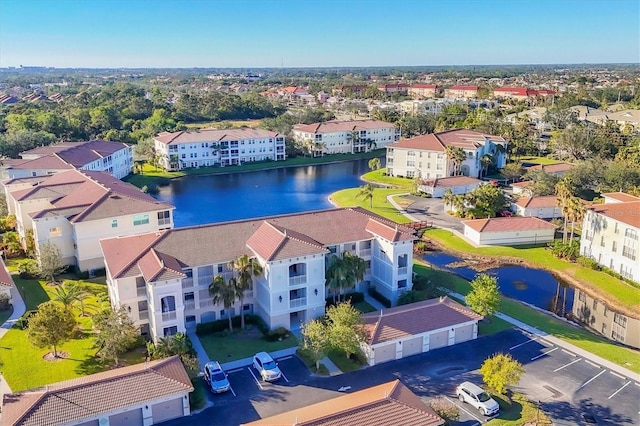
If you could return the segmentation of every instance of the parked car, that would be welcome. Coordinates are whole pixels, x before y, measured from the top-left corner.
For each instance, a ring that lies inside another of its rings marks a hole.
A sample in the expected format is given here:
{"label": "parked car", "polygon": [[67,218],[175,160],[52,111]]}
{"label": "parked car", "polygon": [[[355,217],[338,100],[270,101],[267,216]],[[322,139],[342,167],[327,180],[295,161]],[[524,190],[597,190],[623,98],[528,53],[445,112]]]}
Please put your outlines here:
{"label": "parked car", "polygon": [[498,214],[498,216],[503,217],[512,217],[514,213],[508,210],[503,210],[505,211],[500,211]]}
{"label": "parked car", "polygon": [[263,381],[274,381],[279,379],[282,375],[282,374],[277,365],[277,364],[268,353],[264,352],[260,352],[255,354],[253,358],[253,366],[259,373]]}
{"label": "parked car", "polygon": [[215,361],[210,361],[205,364],[204,373],[204,379],[209,386],[212,392],[216,393],[220,393],[228,391],[231,387],[226,374],[220,366],[219,362]]}
{"label": "parked car", "polygon": [[486,392],[478,386],[470,382],[464,382],[456,387],[456,394],[460,401],[468,403],[475,408],[481,413],[488,416],[498,413],[499,409],[498,403]]}

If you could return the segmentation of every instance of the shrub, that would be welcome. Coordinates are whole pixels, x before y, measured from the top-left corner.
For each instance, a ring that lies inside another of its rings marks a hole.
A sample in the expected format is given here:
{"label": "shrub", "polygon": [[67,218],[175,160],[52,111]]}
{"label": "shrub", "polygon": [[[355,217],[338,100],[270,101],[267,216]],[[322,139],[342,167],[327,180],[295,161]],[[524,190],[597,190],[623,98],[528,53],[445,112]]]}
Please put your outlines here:
{"label": "shrub", "polygon": [[574,241],[571,243],[564,243],[559,240],[554,240],[549,246],[554,256],[561,259],[574,260],[578,257],[579,253],[579,241]]}
{"label": "shrub", "polygon": [[18,271],[20,278],[25,279],[33,279],[37,277],[38,269],[38,262],[33,259],[25,259],[17,262],[18,264]]}
{"label": "shrub", "polygon": [[289,330],[283,327],[279,327],[275,329],[268,332],[265,336],[265,338],[269,341],[277,341],[282,340],[288,337],[289,335]]}
{"label": "shrub", "polygon": [[405,305],[426,300],[428,299],[426,292],[420,291],[410,290],[412,291],[407,291],[400,295],[398,299],[398,305]]}
{"label": "shrub", "polygon": [[0,311],[4,311],[8,309],[9,309],[10,305],[9,301],[10,299],[9,295],[5,293],[0,293]]}
{"label": "shrub", "polygon": [[602,269],[600,265],[593,259],[587,257],[581,256],[576,259],[577,263],[582,266],[593,269],[594,270],[600,270]]}
{"label": "shrub", "polygon": [[[360,292],[352,292],[345,295],[347,301],[350,301],[352,305],[359,303],[364,301],[364,293]],[[325,299],[326,303],[326,307],[333,306],[335,305],[333,298],[334,297],[329,297]]]}
{"label": "shrub", "polygon": [[458,407],[449,401],[442,397],[437,397],[430,401],[431,408],[435,411],[437,415],[438,415],[445,420],[445,424],[448,425],[452,424],[459,419],[459,411]]}
{"label": "shrub", "polygon": [[17,322],[18,326],[23,330],[27,329],[29,322],[30,318],[36,314],[38,310],[29,310],[31,311],[26,311],[24,315]]}
{"label": "shrub", "polygon": [[390,308],[392,304],[390,300],[380,293],[373,287],[369,288],[369,295],[375,299],[387,308]]}

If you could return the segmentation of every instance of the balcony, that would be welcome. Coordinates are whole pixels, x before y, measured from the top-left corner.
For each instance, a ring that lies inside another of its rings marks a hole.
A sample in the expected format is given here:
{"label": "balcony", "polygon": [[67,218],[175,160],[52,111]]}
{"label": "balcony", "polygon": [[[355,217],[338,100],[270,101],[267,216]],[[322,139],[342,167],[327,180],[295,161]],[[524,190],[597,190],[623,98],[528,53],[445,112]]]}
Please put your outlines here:
{"label": "balcony", "polygon": [[148,310],[140,310],[139,313],[139,320],[148,320],[149,316],[148,314]]}
{"label": "balcony", "polygon": [[289,307],[292,308],[296,308],[304,306],[307,304],[307,298],[305,297],[301,297],[303,298],[290,299],[289,303]]}
{"label": "balcony", "polygon": [[371,256],[371,248],[367,248],[369,249],[361,249],[360,251],[360,255],[361,257],[366,256]]}
{"label": "balcony", "polygon": [[306,284],[307,279],[306,274],[305,275],[291,276],[289,278],[289,285],[292,286]]}
{"label": "balcony", "polygon": [[146,290],[146,286],[144,287],[137,287],[137,295],[138,297],[145,296],[145,298],[147,294]]}
{"label": "balcony", "polygon": [[200,308],[204,308],[208,307],[213,306],[213,299],[201,299],[199,303]]}
{"label": "balcony", "polygon": [[173,311],[169,312],[163,312],[162,315],[162,321],[168,321],[175,320],[177,317],[176,311]]}
{"label": "balcony", "polygon": [[398,270],[398,275],[406,275],[408,270],[408,267],[399,267]]}
{"label": "balcony", "polygon": [[184,278],[182,281],[182,289],[191,288],[194,286],[193,279],[194,278]]}
{"label": "balcony", "polygon": [[186,301],[184,302],[185,310],[194,310],[195,308],[195,301]]}

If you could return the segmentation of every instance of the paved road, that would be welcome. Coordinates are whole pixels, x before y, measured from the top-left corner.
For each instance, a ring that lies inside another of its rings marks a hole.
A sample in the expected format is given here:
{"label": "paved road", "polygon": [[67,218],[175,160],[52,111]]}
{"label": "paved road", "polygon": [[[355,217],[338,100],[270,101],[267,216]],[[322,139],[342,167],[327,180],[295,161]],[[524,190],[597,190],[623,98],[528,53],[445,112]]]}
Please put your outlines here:
{"label": "paved road", "polygon": [[464,232],[464,227],[461,222],[461,219],[457,218],[446,213],[444,208],[444,204],[440,198],[425,198],[409,195],[403,197],[414,200],[414,203],[408,206],[405,211],[417,220],[433,222],[436,227],[452,229],[460,232]]}
{"label": "paved road", "polygon": [[[350,385],[351,392],[399,378],[425,401],[438,396],[444,396],[461,405],[455,398],[455,386],[466,379],[481,384],[481,378],[477,370],[484,359],[497,352],[509,352],[523,364],[527,372],[517,389],[533,400],[541,402],[541,408],[559,425],[591,424],[592,419],[600,424],[633,425],[640,424],[638,401],[640,401],[640,384],[596,365],[538,338],[534,339],[525,332],[515,329],[494,335],[482,337],[477,340],[334,377],[313,377],[296,357],[277,360],[286,377],[275,383],[263,383],[255,379],[252,371],[247,367],[229,371],[229,379],[236,394],[208,395],[214,405],[188,418],[166,423],[170,425],[236,425],[308,405],[341,395],[338,388]],[[470,413],[462,411],[461,424],[469,425],[487,421],[465,405],[461,406]]]}

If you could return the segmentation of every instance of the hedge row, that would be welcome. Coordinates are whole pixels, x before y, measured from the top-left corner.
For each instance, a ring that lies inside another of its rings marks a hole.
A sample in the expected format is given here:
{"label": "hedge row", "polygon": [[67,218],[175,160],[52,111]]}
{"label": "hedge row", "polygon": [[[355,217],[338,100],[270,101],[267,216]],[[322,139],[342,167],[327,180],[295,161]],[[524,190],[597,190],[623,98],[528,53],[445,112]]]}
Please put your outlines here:
{"label": "hedge row", "polygon": [[369,295],[375,299],[387,308],[390,308],[392,304],[390,300],[376,290],[376,289],[372,287],[370,288],[369,289]]}
{"label": "hedge row", "polygon": [[[255,325],[261,332],[266,340],[270,341],[274,341],[286,338],[289,334],[289,330],[283,327],[279,327],[273,330],[269,329],[269,328],[262,318],[256,315],[246,314],[245,317],[245,324]],[[197,334],[202,335],[213,333],[222,332],[228,330],[228,319],[222,319],[216,321],[197,324],[196,329]],[[233,327],[241,327],[241,316],[235,316],[231,318]]]}

